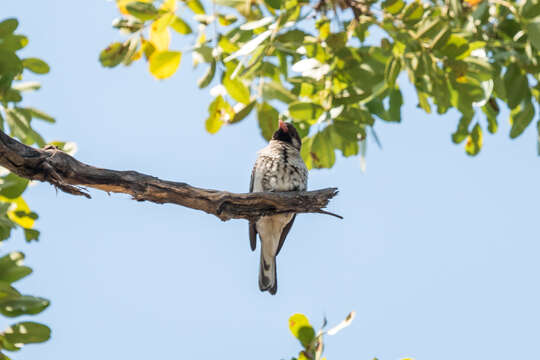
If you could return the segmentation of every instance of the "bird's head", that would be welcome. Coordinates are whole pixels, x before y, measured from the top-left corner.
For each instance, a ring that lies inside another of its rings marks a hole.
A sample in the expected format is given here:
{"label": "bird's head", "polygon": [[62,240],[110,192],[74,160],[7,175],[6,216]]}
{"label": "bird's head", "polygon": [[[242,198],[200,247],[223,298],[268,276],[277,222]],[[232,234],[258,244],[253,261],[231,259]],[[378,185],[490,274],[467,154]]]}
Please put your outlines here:
{"label": "bird's head", "polygon": [[271,140],[276,140],[285,142],[290,144],[297,149],[300,150],[301,146],[301,139],[295,127],[290,123],[284,122],[281,120],[279,120],[279,127],[274,133]]}

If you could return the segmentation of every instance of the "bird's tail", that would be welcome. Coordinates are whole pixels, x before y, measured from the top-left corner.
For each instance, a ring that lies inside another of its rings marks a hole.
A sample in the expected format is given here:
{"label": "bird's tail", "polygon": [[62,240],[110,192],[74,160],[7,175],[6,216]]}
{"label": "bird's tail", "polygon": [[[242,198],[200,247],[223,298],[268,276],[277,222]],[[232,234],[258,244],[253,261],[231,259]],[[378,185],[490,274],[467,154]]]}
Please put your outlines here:
{"label": "bird's tail", "polygon": [[277,291],[277,284],[276,261],[276,257],[272,253],[268,254],[269,251],[263,246],[261,246],[260,270],[259,273],[259,287],[261,291],[269,291],[270,294],[275,295]]}

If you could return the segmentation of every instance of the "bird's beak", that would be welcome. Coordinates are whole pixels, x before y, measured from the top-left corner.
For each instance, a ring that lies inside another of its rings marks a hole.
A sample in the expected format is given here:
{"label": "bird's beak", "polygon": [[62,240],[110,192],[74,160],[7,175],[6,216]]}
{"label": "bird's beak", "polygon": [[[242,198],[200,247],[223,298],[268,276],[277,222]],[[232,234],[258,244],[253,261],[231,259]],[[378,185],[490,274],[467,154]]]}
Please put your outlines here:
{"label": "bird's beak", "polygon": [[288,129],[286,123],[281,120],[279,120],[279,128],[286,133],[288,132]]}

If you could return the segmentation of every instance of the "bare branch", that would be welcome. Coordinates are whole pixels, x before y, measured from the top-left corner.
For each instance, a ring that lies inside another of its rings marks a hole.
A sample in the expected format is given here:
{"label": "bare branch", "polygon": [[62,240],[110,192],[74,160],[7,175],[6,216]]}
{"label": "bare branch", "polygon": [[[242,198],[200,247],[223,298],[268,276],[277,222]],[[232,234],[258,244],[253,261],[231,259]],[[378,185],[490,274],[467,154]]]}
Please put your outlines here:
{"label": "bare branch", "polygon": [[133,171],[120,171],[97,168],[83,163],[53,146],[37,149],[24,145],[0,131],[0,164],[19,176],[33,180],[48,182],[68,194],[90,197],[85,187],[95,188],[103,191],[128,194],[138,201],[149,201],[157,203],[171,203],[202,211],[216,216],[224,221],[231,219],[242,219],[255,220],[262,216],[288,212],[303,213],[319,213],[342,217],[322,210],[338,192],[336,188],[330,188],[305,192],[253,193],[237,194],[221,191],[193,187],[185,183],[168,181]]}

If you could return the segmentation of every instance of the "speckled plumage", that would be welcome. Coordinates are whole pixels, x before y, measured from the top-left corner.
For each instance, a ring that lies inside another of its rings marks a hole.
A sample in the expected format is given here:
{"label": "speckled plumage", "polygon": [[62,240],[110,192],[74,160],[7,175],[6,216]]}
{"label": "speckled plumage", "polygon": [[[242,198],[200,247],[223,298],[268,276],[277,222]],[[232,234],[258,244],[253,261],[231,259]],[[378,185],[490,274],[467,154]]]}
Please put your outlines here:
{"label": "speckled plumage", "polygon": [[[298,143],[298,148],[288,142],[277,140],[271,140],[267,147],[260,150],[252,172],[250,188],[250,192],[293,191],[302,191],[307,189],[308,170],[300,155]],[[277,288],[276,267],[275,260],[294,221],[295,214],[281,214],[261,218],[255,223],[250,223],[250,239],[252,250],[256,248],[256,236],[257,232],[261,241],[261,259],[259,277],[259,286],[262,291],[268,291],[272,294],[276,294]]]}

